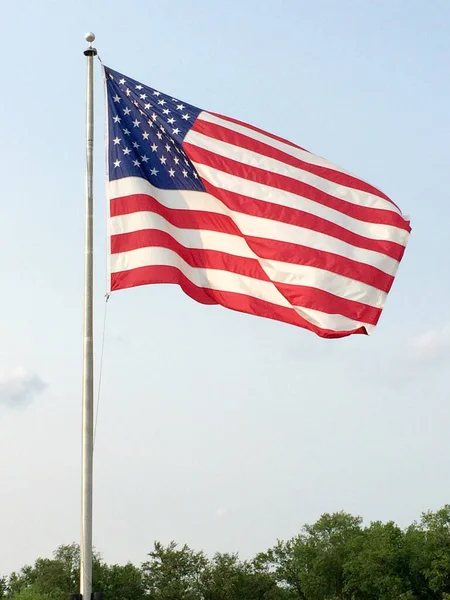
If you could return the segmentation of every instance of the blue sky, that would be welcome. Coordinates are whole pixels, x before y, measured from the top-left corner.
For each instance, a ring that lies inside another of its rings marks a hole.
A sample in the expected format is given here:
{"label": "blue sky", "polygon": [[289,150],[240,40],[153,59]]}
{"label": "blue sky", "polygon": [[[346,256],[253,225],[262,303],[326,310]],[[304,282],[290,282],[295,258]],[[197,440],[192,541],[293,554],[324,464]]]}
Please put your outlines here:
{"label": "blue sky", "polygon": [[[449,37],[450,4],[443,0],[352,0],[209,2],[202,0],[163,2],[100,0],[18,0],[5,6],[1,45],[3,59],[1,240],[2,308],[0,319],[0,468],[2,474],[0,521],[0,573],[6,573],[79,538],[80,448],[84,185],[85,31],[95,31],[99,53],[106,65],[203,108],[236,117],[283,136],[336,163],[384,190],[411,218],[413,234],[375,335],[325,341],[302,329],[194,303],[176,287],[154,286],[112,294],[108,309],[102,392],[96,443],[95,544],[108,561],[144,561],[155,540],[184,542],[207,551],[239,551],[246,557],[294,534],[325,511],[345,510],[371,519],[392,519],[403,525],[450,500],[449,458],[450,273],[448,243],[449,200],[448,183],[450,120]],[[95,215],[97,355],[103,321],[106,255],[103,91],[98,63],[96,67]]]}

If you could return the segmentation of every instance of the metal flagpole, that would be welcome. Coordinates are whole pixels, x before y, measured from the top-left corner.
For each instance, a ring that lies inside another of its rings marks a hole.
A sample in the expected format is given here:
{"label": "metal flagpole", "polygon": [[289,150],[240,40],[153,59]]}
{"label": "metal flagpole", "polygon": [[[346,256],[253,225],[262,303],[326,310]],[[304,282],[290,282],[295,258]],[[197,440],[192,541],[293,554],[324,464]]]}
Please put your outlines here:
{"label": "metal flagpole", "polygon": [[84,54],[87,58],[86,130],[86,189],[85,193],[86,203],[85,228],[85,278],[84,301],[84,337],[83,360],[82,407],[82,520],[80,554],[80,593],[83,600],[91,600],[92,584],[92,520],[93,498],[93,400],[94,394],[93,363],[93,147],[94,125],[93,102],[93,65],[97,50],[91,46],[96,36],[92,33],[87,33],[85,38],[89,45]]}

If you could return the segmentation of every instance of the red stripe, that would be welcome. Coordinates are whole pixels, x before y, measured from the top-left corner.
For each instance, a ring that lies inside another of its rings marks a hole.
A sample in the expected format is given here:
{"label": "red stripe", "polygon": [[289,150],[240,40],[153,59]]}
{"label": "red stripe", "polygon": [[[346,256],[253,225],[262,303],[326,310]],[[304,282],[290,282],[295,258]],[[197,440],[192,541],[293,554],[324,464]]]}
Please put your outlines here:
{"label": "red stripe", "polygon": [[193,229],[214,231],[227,233],[243,237],[241,232],[233,221],[229,216],[201,210],[173,209],[167,207],[151,196],[144,194],[134,194],[134,195],[112,199],[110,204],[112,217],[144,211],[148,211],[153,212],[162,216],[172,224],[178,227],[186,229]]}
{"label": "red stripe", "polygon": [[373,266],[328,252],[292,243],[272,240],[250,236],[243,236],[232,220],[227,217],[204,211],[196,211],[177,209],[170,209],[160,204],[155,198],[142,194],[111,199],[111,215],[116,216],[134,213],[141,211],[150,211],[161,215],[169,222],[177,227],[189,229],[202,229],[223,232],[238,235],[244,238],[251,249],[261,258],[296,264],[312,266],[343,275],[352,279],[366,283],[386,292],[390,289],[394,278]]}
{"label": "red stripe", "polygon": [[203,180],[206,191],[219,199],[231,210],[238,212],[302,227],[334,237],[354,246],[384,254],[399,261],[404,253],[405,249],[403,245],[387,240],[374,240],[350,231],[337,224],[307,212],[273,203],[255,199],[217,187],[208,182]]}
{"label": "red stripe", "polygon": [[143,285],[160,283],[173,284],[178,284],[186,294],[196,301],[205,304],[219,304],[229,309],[245,313],[280,321],[307,329],[324,338],[340,338],[355,334],[367,334],[365,327],[361,327],[351,331],[343,332],[319,328],[302,318],[294,309],[286,308],[241,294],[230,292],[224,292],[202,288],[195,285],[188,279],[177,268],[168,266],[150,266],[112,274],[111,279],[111,291]]}
{"label": "red stripe", "polygon": [[[111,241],[111,250],[112,254],[123,252],[145,247],[160,247],[167,248],[177,253],[186,263],[195,268],[215,269],[231,272],[262,281],[270,282],[269,278],[256,259],[245,258],[214,250],[186,248],[170,235],[160,230],[149,229],[137,232],[112,236]],[[317,310],[329,314],[339,314],[354,320],[375,325],[381,313],[380,309],[358,302],[340,297],[323,290],[312,287],[272,282],[275,288],[293,305]]]}
{"label": "red stripe", "polygon": [[254,253],[261,258],[283,262],[314,267],[320,269],[341,275],[388,293],[394,281],[394,277],[370,265],[362,263],[328,252],[311,248],[307,246],[298,245],[280,241],[269,241],[265,238],[247,237],[246,241]]}
{"label": "red stripe", "polygon": [[276,283],[277,288],[292,305],[317,310],[324,313],[342,315],[356,321],[376,325],[381,315],[381,309],[373,307],[363,303],[343,298],[321,289],[304,286],[281,283]]}
{"label": "red stripe", "polygon": [[200,229],[234,234],[244,238],[251,249],[258,257],[265,259],[310,266],[336,273],[367,284],[386,292],[391,288],[394,278],[375,267],[343,257],[333,253],[315,249],[297,244],[250,236],[243,236],[230,217],[210,212],[179,209],[171,209],[161,204],[151,196],[143,194],[137,194],[113,199],[110,204],[111,216],[118,216],[143,211],[149,211],[161,215],[170,223],[175,226],[186,229]]}
{"label": "red stripe", "polygon": [[270,282],[269,278],[256,259],[241,257],[219,251],[200,248],[188,248],[179,243],[176,239],[167,232],[156,229],[148,229],[139,231],[111,236],[111,254],[115,254],[150,247],[163,247],[174,251],[187,263],[193,267],[223,270],[260,280]]}
{"label": "red stripe", "polygon": [[[386,200],[394,206],[398,208],[392,200],[382,192],[373,186],[347,173],[328,167],[312,164],[304,161],[268,144],[217,124],[208,122],[198,118],[191,129],[207,136],[260,154],[314,174],[334,183],[375,195]],[[407,225],[401,216],[397,214],[399,224],[398,226],[408,230]]]}
{"label": "red stripe", "polygon": [[192,144],[184,142],[183,147],[189,158],[193,161],[241,178],[295,194],[303,197],[338,211],[360,221],[377,224],[396,225],[399,215],[390,211],[352,204],[329,194],[310,185],[287,176],[278,174],[256,167],[244,164],[234,160],[200,148]]}
{"label": "red stripe", "polygon": [[209,113],[219,118],[244,127],[264,135],[270,138],[286,144],[294,148],[310,153],[309,151],[302,147],[288,140],[249,124],[233,118],[216,113]]}

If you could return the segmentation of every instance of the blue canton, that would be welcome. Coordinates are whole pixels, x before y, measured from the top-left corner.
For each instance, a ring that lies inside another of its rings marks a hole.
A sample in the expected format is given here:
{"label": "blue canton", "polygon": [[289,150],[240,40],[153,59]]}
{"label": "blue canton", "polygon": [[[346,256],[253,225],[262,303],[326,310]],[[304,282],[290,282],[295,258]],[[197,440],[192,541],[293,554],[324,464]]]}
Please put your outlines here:
{"label": "blue canton", "polygon": [[109,163],[109,181],[132,176],[142,177],[156,187],[163,189],[205,190],[194,167],[182,148],[182,142],[202,109],[178,100],[105,67],[108,109]]}

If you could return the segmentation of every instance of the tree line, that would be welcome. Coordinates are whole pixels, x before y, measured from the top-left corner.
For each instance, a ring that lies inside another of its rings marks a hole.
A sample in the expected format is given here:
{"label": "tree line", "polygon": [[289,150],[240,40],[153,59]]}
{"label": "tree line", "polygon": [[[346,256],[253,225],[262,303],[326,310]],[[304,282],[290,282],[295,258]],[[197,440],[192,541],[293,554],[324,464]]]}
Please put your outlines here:
{"label": "tree line", "polygon": [[[361,518],[342,512],[322,515],[314,524],[304,526],[298,535],[286,541],[278,541],[272,548],[257,554],[252,560],[242,560],[237,554],[219,553],[210,557],[185,545],[156,543],[143,564],[108,565],[96,552],[93,567],[93,589],[104,593],[105,600],[450,600],[450,504],[437,511],[424,513],[418,521],[403,529],[392,522],[384,523],[377,521],[364,526]],[[79,574],[79,546],[74,544],[59,547],[51,558],[38,558],[35,563],[0,579],[0,600],[67,600],[68,594],[77,591]]]}

